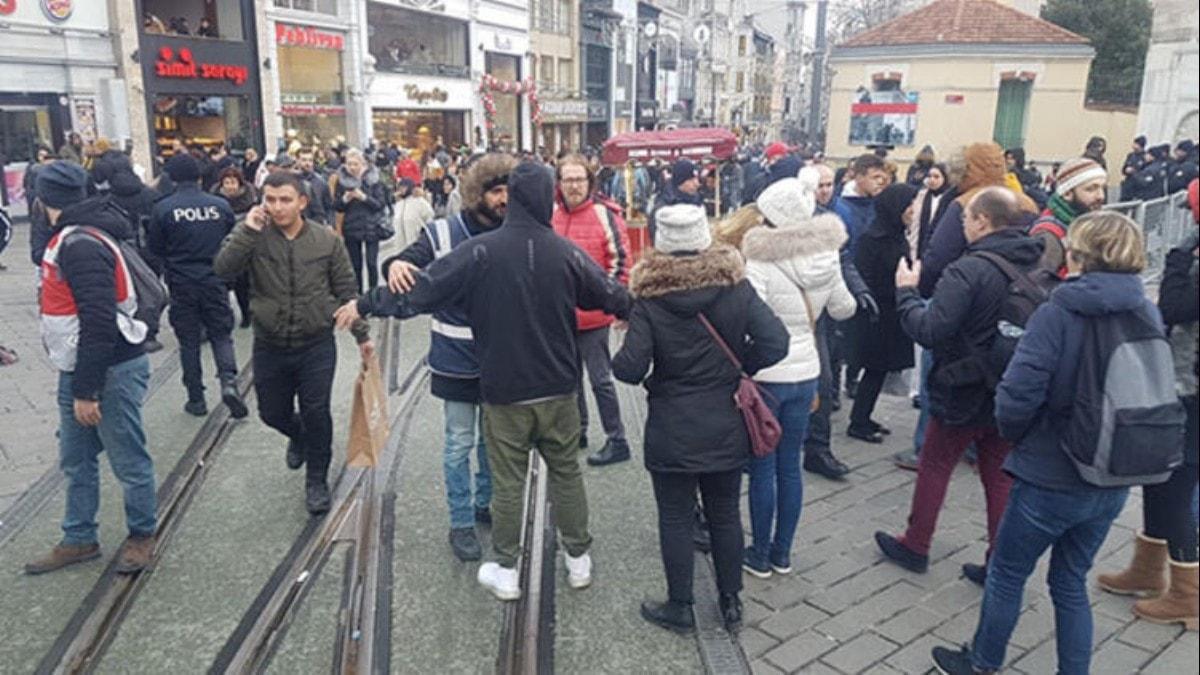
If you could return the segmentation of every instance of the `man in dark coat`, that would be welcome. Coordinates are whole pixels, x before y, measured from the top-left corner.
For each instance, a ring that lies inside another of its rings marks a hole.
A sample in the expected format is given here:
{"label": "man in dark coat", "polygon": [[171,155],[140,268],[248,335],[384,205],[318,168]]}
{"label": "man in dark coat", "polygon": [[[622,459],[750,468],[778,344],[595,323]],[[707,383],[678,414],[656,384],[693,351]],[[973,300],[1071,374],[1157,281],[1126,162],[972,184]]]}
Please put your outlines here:
{"label": "man in dark coat", "polygon": [[1190,182],[1200,174],[1200,168],[1197,164],[1195,143],[1186,139],[1178,143],[1174,151],[1174,160],[1168,168],[1167,183],[1168,195],[1187,189]]}
{"label": "man in dark coat", "polygon": [[[968,241],[967,253],[945,269],[928,304],[924,303],[916,288],[921,264],[900,263],[895,275],[897,290],[896,303],[903,329],[926,349],[932,349],[934,366],[927,379],[931,418],[920,455],[916,487],[906,533],[900,537],[877,531],[876,540],[884,554],[899,566],[920,573],[927,569],[930,544],[951,474],[967,447],[974,443],[978,452],[978,465],[986,496],[989,543],[994,540],[1012,480],[1001,468],[1012,445],[999,435],[993,413],[995,389],[1001,373],[992,372],[982,354],[987,354],[997,335],[997,316],[1009,292],[1009,281],[999,265],[983,255],[998,255],[1026,275],[1036,269],[1041,255],[1041,243],[1023,232],[1020,206],[1014,193],[1004,187],[990,187],[977,192],[965,210],[964,233]],[[962,571],[971,580],[982,585],[986,567],[968,563]]]}
{"label": "man in dark coat", "polygon": [[1126,201],[1133,199],[1134,182],[1133,178],[1146,164],[1146,148],[1147,140],[1144,135],[1140,135],[1134,139],[1131,150],[1127,155],[1122,168],[1122,179],[1120,195],[1120,201]]}

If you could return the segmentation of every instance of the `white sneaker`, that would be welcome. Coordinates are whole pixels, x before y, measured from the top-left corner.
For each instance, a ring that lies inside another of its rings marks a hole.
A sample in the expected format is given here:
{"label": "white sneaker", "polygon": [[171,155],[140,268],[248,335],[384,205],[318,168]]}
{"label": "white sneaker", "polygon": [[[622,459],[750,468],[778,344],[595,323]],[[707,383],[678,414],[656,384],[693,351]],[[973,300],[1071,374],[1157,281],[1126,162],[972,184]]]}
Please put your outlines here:
{"label": "white sneaker", "polygon": [[479,567],[477,579],[480,584],[489,590],[499,599],[505,601],[518,600],[521,595],[517,570],[513,568],[505,568],[494,562],[486,562]]}
{"label": "white sneaker", "polygon": [[568,572],[568,583],[571,588],[578,589],[582,589],[588,587],[591,583],[591,578],[592,562],[590,556],[587,552],[578,557],[573,557],[568,553],[564,553],[565,561]]}

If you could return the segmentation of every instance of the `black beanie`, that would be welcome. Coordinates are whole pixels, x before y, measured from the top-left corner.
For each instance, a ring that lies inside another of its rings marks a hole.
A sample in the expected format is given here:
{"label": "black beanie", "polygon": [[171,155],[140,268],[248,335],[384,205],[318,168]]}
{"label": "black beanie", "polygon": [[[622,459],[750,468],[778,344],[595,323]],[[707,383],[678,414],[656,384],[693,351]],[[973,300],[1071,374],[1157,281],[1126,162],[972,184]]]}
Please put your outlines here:
{"label": "black beanie", "polygon": [[684,182],[688,180],[696,177],[695,165],[689,159],[679,159],[673,165],[671,171],[671,181],[673,186],[678,187]]}
{"label": "black beanie", "polygon": [[87,173],[78,163],[65,160],[56,160],[48,166],[38,171],[36,183],[37,195],[44,205],[57,209],[62,209],[87,197]]}
{"label": "black beanie", "polygon": [[163,170],[170,176],[172,180],[178,183],[195,182],[200,178],[200,173],[199,166],[195,159],[189,154],[185,152],[180,152],[172,156],[166,163]]}

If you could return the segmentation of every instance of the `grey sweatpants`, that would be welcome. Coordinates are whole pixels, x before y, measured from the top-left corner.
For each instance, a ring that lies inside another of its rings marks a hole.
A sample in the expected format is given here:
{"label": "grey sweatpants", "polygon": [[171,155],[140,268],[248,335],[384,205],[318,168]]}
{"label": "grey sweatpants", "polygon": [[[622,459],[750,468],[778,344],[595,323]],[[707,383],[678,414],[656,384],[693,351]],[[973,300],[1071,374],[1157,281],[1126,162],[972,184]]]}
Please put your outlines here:
{"label": "grey sweatpants", "polygon": [[608,439],[617,443],[625,443],[626,437],[611,371],[611,356],[609,348],[609,326],[577,333],[577,347],[581,364],[581,380],[578,392],[578,402],[582,434],[586,434],[588,423],[588,412],[585,389],[582,385],[582,377],[585,370],[598,406],[603,428]]}

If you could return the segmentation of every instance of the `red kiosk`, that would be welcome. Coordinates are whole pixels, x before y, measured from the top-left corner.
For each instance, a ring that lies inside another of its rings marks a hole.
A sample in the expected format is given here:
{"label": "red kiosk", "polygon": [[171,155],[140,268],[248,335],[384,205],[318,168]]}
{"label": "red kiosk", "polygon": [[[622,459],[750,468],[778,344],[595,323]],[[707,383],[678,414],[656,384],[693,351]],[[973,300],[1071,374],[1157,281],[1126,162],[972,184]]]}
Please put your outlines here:
{"label": "red kiosk", "polygon": [[[647,247],[645,214],[635,214],[633,203],[634,167],[656,159],[671,162],[683,158],[701,162],[708,160],[726,160],[732,157],[737,149],[738,139],[731,131],[721,128],[691,128],[671,130],[631,132],[616,135],[604,143],[601,160],[605,166],[623,166],[626,189],[625,217],[630,231],[631,246],[634,259],[640,259],[642,251]],[[720,193],[718,172],[717,200]]]}

